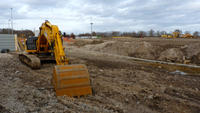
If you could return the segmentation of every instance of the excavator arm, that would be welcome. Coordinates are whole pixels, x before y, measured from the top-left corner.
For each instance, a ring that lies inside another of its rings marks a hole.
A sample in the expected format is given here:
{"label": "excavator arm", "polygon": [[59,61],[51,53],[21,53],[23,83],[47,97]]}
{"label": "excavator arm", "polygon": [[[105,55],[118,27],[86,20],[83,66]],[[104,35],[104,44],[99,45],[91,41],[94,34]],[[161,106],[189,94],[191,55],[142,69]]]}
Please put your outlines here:
{"label": "excavator arm", "polygon": [[[57,26],[55,25],[51,25],[49,21],[45,21],[40,28],[40,34],[38,38],[38,49],[39,49],[45,45],[45,43],[43,45],[43,42],[46,42],[46,48],[44,49],[43,50],[47,52],[49,51],[48,48],[51,47],[51,52],[53,52],[57,64],[54,68],[53,75],[53,84],[55,88],[56,94],[58,96],[66,95],[69,96],[73,97],[75,96],[79,97],[85,95],[92,94],[92,92],[90,84],[89,74],[86,66],[82,64],[69,65],[68,63],[68,59],[65,54],[59,30]],[[47,39],[46,40],[46,41],[43,40]]]}
{"label": "excavator arm", "polygon": [[[45,21],[40,28],[40,33],[38,39],[38,44],[39,42],[37,49],[38,47],[38,51],[40,51],[39,49],[42,47],[39,47],[44,45],[39,43],[43,42],[41,40],[45,37],[47,41],[49,46],[52,48],[52,53],[53,51],[54,55],[57,65],[64,65],[68,64],[68,60],[69,61],[65,54],[63,47],[61,38],[59,30],[57,26],[55,25],[51,25],[49,21]],[[47,49],[49,48],[46,48],[46,51],[48,51]],[[47,45],[46,47],[48,47]]]}

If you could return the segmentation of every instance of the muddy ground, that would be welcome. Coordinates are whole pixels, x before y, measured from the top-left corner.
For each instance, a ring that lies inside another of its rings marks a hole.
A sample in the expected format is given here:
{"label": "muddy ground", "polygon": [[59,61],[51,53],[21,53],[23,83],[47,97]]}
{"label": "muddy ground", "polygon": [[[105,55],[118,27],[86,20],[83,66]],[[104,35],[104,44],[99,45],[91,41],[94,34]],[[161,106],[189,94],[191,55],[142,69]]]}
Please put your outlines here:
{"label": "muddy ground", "polygon": [[[80,40],[73,44],[67,44],[66,50],[67,56],[69,56],[72,64],[86,64],[89,71],[93,89],[93,95],[81,98],[56,97],[53,87],[51,84],[52,70],[55,64],[43,64],[41,70],[32,70],[18,60],[17,53],[7,54],[0,54],[0,112],[5,113],[43,113],[84,112],[96,113],[94,112],[111,113],[115,112],[120,113],[200,113],[200,75],[184,74],[171,72],[161,68],[154,68],[150,66],[143,65],[136,62],[131,62],[124,59],[110,58],[104,58],[107,49],[110,54],[127,55],[123,53],[111,53],[108,47],[94,50],[90,48],[88,50],[88,45],[92,47],[99,47],[99,44],[111,41],[117,41],[117,44],[121,42],[147,42],[154,46],[163,47],[163,51],[172,48],[180,48],[188,44],[199,42],[197,39],[177,39],[173,40],[159,39],[154,38],[150,39],[144,39],[115,39],[95,41],[91,40],[84,41]],[[183,51],[183,52],[187,57],[187,52]],[[192,48],[194,50],[200,48]],[[191,63],[197,65],[199,64],[193,63]]]}

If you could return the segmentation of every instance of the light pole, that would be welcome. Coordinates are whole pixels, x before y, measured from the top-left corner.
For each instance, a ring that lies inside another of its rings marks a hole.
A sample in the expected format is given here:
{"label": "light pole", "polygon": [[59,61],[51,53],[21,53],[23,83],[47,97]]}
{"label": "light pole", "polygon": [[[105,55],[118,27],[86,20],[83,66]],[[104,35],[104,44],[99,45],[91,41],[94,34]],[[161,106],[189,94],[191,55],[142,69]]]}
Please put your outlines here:
{"label": "light pole", "polygon": [[92,32],[93,28],[92,30],[93,23],[91,21],[90,25],[91,23],[91,39],[92,37]]}
{"label": "light pole", "polygon": [[10,34],[10,19],[8,19],[8,34]]}
{"label": "light pole", "polygon": [[13,8],[11,8],[11,32],[13,35],[13,16],[12,12]]}

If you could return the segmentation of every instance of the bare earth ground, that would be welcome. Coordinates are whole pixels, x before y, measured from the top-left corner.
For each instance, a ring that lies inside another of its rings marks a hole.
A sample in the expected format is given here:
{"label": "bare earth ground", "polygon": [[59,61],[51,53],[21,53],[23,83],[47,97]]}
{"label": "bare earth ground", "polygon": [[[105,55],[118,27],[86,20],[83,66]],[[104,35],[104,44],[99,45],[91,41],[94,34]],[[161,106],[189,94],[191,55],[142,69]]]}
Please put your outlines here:
{"label": "bare earth ground", "polygon": [[[32,70],[18,60],[17,54],[0,54],[0,113],[25,113],[32,112],[47,113],[78,112],[89,112],[93,113],[95,112],[110,113],[114,112],[125,113],[169,113],[200,113],[200,76],[189,74],[184,75],[177,73],[172,73],[164,69],[155,68],[148,66],[139,64],[136,62],[131,62],[124,59],[106,56],[106,50],[99,50],[90,51],[87,46],[88,44],[99,46],[97,45],[111,40],[105,40],[95,41],[91,40],[87,41],[82,40],[77,43],[67,46],[66,51],[67,55],[71,58],[71,63],[76,64],[86,64],[89,70],[94,94],[80,99],[74,98],[74,99],[66,97],[56,97],[51,83],[52,71],[54,64],[44,64],[40,70]],[[184,39],[182,40],[178,39],[174,40],[158,39],[152,38],[148,39],[118,39],[113,41],[122,42],[142,42],[144,41],[150,43],[155,46],[159,46],[163,48],[180,47],[187,45],[187,44],[199,42],[197,39]]]}

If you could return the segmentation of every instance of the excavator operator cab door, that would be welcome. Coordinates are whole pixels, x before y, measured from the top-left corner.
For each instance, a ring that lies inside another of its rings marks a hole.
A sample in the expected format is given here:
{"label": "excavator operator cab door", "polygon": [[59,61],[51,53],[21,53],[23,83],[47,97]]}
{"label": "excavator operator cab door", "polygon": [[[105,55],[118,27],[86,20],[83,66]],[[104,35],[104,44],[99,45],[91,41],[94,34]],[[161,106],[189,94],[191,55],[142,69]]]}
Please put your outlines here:
{"label": "excavator operator cab door", "polygon": [[37,47],[36,42],[37,44],[38,37],[37,37],[31,36],[33,37],[28,37],[26,41],[26,52],[31,53],[33,53],[37,51]]}

